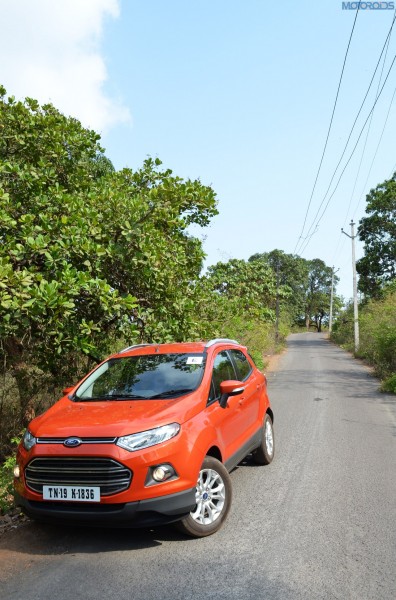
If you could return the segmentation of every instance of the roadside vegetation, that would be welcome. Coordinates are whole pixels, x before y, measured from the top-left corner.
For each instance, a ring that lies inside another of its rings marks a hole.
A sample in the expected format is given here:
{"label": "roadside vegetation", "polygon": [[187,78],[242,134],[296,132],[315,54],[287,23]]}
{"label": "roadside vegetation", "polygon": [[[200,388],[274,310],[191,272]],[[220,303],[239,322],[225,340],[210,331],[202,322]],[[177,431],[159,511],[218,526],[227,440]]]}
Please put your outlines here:
{"label": "roadside vegetation", "polygon": [[[13,472],[16,462],[15,452],[7,457],[0,466],[0,515],[6,513],[13,505]],[[14,438],[10,441],[14,446],[15,450],[20,440],[20,438]]]}
{"label": "roadside vegetation", "polygon": [[204,253],[201,241],[190,234],[190,225],[206,227],[218,212],[215,191],[198,180],[184,180],[163,167],[159,159],[146,159],[140,168],[115,170],[100,144],[100,137],[93,131],[83,128],[77,119],[66,117],[50,104],[41,106],[34,100],[17,101],[0,86],[0,466],[0,510],[5,510],[12,500],[11,482],[16,440],[33,417],[42,412],[61,396],[63,388],[72,384],[108,354],[135,343],[197,340],[218,337],[232,337],[247,345],[259,368],[265,368],[265,356],[278,352],[291,328],[303,326],[320,332],[328,317],[331,271],[320,258],[310,261],[277,250],[252,256],[249,260],[232,259],[209,267],[206,273],[202,273]]}
{"label": "roadside vegetation", "polygon": [[[383,291],[382,297],[369,299],[359,305],[359,321],[360,343],[359,350],[355,355],[361,358],[374,367],[375,373],[382,381],[381,387],[383,391],[396,393],[396,286],[394,285]],[[351,303],[335,323],[332,334],[332,340],[344,348],[352,352],[354,351],[354,327],[353,306]]]}
{"label": "roadside vegetation", "polygon": [[[367,195],[366,216],[359,222],[358,235],[364,243],[364,255],[357,263],[357,270],[359,274],[359,289],[362,294],[359,311],[360,346],[357,356],[365,360],[374,367],[376,375],[383,380],[381,387],[383,391],[396,393],[396,173],[393,177],[379,185]],[[332,336],[333,341],[353,352],[354,344],[353,308],[349,305],[335,323]]]}

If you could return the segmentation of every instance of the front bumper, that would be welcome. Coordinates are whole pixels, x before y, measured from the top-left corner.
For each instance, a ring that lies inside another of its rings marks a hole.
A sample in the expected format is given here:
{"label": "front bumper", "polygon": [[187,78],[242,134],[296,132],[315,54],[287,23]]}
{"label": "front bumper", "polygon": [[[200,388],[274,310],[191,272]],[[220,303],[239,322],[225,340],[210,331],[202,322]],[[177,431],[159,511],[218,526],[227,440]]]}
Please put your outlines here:
{"label": "front bumper", "polygon": [[187,515],[196,506],[195,487],[188,490],[165,496],[133,502],[120,504],[99,504],[67,503],[29,500],[15,491],[15,502],[17,506],[21,507],[24,513],[30,517],[43,522],[76,524],[103,527],[109,526],[114,527],[142,527],[170,523],[178,520]]}

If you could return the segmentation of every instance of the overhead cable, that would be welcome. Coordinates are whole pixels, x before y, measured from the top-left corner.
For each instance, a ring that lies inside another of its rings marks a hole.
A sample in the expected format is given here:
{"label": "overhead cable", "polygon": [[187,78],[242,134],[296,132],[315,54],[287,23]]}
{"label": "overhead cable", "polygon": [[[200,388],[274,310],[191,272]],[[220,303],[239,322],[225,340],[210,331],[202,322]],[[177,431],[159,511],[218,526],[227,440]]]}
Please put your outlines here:
{"label": "overhead cable", "polygon": [[[315,227],[314,231],[307,235],[305,244],[301,252],[302,253],[304,252],[309,243],[309,242],[318,229],[318,226],[324,215],[327,209],[329,204],[337,189],[343,175],[354,153],[359,142],[366,125],[381,95],[396,59],[396,54],[393,59],[387,74],[385,80],[377,97],[362,127],[354,147],[340,175],[335,187],[332,192],[328,199],[326,204],[318,220],[313,222],[309,231],[314,227]],[[323,204],[323,200],[315,216],[315,220]]]}
{"label": "overhead cable", "polygon": [[[355,180],[353,188],[348,205],[344,220],[343,227],[345,227],[354,195],[360,173],[363,160],[365,153],[370,132],[374,114],[374,110],[371,115],[369,123],[361,156]],[[378,95],[381,83],[389,48],[389,45],[391,37],[389,35],[383,62],[380,75],[377,86],[376,97],[378,97]],[[367,183],[371,168],[370,169],[366,182]],[[372,167],[374,160],[374,158],[371,166]],[[382,140],[382,134],[381,137]],[[377,148],[378,151],[378,145]]]}
{"label": "overhead cable", "polygon": [[295,247],[294,252],[295,253],[304,232],[305,226],[309,211],[316,186],[323,161],[327,146],[332,125],[337,104],[340,89],[344,71],[348,54],[360,6],[360,3],[358,3],[354,21],[348,43],[344,58],[341,74],[339,80],[337,91],[333,107],[332,113],[322,154],[319,166],[316,175],[314,183],[306,211],[303,226]]}
{"label": "overhead cable", "polygon": [[[383,46],[373,74],[364,97],[354,121],[340,158],[334,171],[329,184],[320,204],[308,230],[307,234],[303,239],[301,234],[299,240],[303,240],[300,245],[300,253],[303,253],[302,247],[306,248],[308,244],[306,242],[310,240],[317,230],[317,226],[322,217],[317,222],[316,220],[325,201],[342,160],[344,156],[356,124],[368,95],[377,71],[380,64],[383,53],[389,41],[396,18],[396,11]],[[377,95],[376,99],[368,116],[359,135],[358,142],[369,117],[371,116],[377,101],[383,89],[383,85],[380,92]],[[344,171],[350,160],[357,145],[356,143],[353,151],[341,174],[335,189],[336,189]],[[393,61],[386,78],[387,80],[395,58]],[[333,197],[335,190],[334,190],[330,198],[331,199]],[[325,210],[326,210],[329,203],[328,200]]]}
{"label": "overhead cable", "polygon": [[[366,180],[361,193],[357,204],[353,213],[352,218],[354,218],[359,206],[365,191],[367,184],[368,180],[370,176],[373,165],[378,152],[379,147],[381,143],[384,133],[388,120],[390,112],[396,93],[396,87],[395,87],[387,113],[383,128],[376,148],[366,179]],[[389,179],[393,176],[394,170],[390,176]]]}

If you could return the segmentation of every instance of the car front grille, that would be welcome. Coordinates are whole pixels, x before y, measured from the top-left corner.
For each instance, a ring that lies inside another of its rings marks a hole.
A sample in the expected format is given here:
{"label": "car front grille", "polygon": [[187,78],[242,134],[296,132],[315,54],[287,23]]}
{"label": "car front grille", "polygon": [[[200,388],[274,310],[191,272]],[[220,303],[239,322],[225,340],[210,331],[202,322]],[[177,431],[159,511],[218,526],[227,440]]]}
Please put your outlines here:
{"label": "car front grille", "polygon": [[[114,444],[118,438],[114,437],[96,437],[98,438],[90,437],[77,438],[80,440],[80,444]],[[61,438],[57,437],[42,437],[36,438],[36,444],[61,444],[65,445],[65,440],[70,439],[70,435],[68,438],[62,437]]]}
{"label": "car front grille", "polygon": [[121,464],[114,460],[105,458],[88,458],[83,457],[63,458],[35,458],[26,466],[25,474],[27,486],[35,492],[42,493],[43,485],[60,486],[66,485],[87,487],[91,486],[100,487],[101,496],[106,496],[118,493],[128,489],[132,479],[132,472]]}

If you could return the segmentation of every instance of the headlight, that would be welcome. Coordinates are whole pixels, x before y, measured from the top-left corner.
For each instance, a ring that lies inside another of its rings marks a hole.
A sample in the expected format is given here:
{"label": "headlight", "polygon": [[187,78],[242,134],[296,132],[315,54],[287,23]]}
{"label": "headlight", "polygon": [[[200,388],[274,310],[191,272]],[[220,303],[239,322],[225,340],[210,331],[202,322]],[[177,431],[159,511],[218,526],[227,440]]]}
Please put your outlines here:
{"label": "headlight", "polygon": [[180,425],[176,423],[171,424],[146,431],[121,437],[116,441],[117,445],[131,452],[159,444],[172,438],[178,434],[180,430]]}
{"label": "headlight", "polygon": [[23,438],[23,444],[24,448],[28,451],[32,448],[33,448],[36,443],[36,438],[31,434],[29,430],[26,430],[26,431]]}

